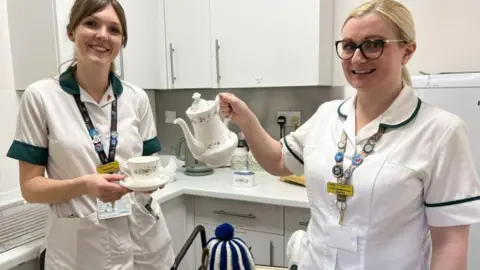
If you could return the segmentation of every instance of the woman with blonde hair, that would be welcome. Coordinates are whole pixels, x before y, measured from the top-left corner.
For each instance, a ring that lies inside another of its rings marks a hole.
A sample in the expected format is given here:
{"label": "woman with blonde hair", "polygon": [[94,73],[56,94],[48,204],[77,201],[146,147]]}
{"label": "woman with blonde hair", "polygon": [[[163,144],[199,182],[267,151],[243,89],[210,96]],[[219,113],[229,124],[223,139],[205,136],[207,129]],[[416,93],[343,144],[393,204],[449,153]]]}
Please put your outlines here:
{"label": "woman with blonde hair", "polygon": [[148,97],[144,90],[119,79],[113,71],[113,63],[121,48],[127,44],[127,25],[123,9],[117,0],[76,0],[73,5],[67,30],[68,37],[75,45],[75,62],[57,78],[48,78],[32,83],[24,92],[20,106],[15,139],[6,155],[19,161],[21,195],[29,202],[51,205],[50,225],[46,237],[45,269],[76,269],[147,270],[170,269],[174,260],[171,238],[158,203],[147,193],[131,192],[117,182],[125,178],[119,172],[119,164],[134,156],[149,156],[161,150]]}
{"label": "woman with blonde hair", "polygon": [[421,101],[412,88],[406,65],[416,50],[414,23],[411,14],[405,6],[395,0],[374,0],[361,5],[348,16],[342,28],[342,39],[335,42],[337,54],[341,61],[346,80],[356,91],[353,97],[343,100],[335,100],[322,104],[311,118],[298,129],[286,136],[279,142],[269,136],[245,103],[229,93],[221,93],[222,116],[230,116],[243,132],[255,158],[269,173],[280,176],[294,174],[305,175],[307,192],[311,211],[311,219],[306,233],[305,252],[300,261],[299,269],[318,270],[322,269],[415,270],[431,269],[436,270],[466,269],[468,244],[469,225],[480,222],[480,184],[474,164],[464,122],[455,115]]}

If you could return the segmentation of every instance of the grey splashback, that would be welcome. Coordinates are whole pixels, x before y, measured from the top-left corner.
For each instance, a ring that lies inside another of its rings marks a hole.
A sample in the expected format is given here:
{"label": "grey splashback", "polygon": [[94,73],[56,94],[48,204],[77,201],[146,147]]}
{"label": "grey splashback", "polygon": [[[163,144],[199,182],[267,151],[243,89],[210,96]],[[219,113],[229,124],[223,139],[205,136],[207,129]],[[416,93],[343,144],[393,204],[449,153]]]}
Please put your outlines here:
{"label": "grey splashback", "polygon": [[[185,112],[192,102],[192,96],[195,92],[199,92],[203,98],[208,100],[213,99],[220,92],[227,91],[232,93],[244,100],[251,109],[257,116],[264,128],[275,138],[279,139],[280,135],[280,130],[276,120],[277,111],[284,110],[294,110],[302,112],[302,123],[312,116],[320,104],[330,100],[343,98],[343,87],[287,87],[285,88],[231,89],[226,90],[220,89],[185,89],[177,90],[155,91],[155,108],[158,136],[163,147],[162,154],[173,154],[172,149],[183,135],[180,126],[165,122],[165,111],[176,111],[177,116],[187,120]],[[240,132],[239,128],[233,123],[229,124],[230,129],[235,132]]]}

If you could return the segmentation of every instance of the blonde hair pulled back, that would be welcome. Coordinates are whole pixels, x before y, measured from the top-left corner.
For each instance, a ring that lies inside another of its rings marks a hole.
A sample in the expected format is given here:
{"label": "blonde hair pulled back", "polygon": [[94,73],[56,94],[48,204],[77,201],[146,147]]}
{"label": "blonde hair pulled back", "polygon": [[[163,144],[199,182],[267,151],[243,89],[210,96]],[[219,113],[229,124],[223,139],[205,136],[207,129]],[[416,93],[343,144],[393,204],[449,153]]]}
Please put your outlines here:
{"label": "blonde hair pulled back", "polygon": [[[359,6],[350,13],[344,23],[342,29],[349,20],[353,18],[358,18],[374,12],[384,17],[391,25],[396,34],[398,39],[405,40],[407,44],[415,41],[416,37],[414,21],[410,11],[408,8],[399,2],[394,0],[371,0]],[[401,73],[401,78],[406,84],[411,85],[411,78],[407,68],[404,64]]]}

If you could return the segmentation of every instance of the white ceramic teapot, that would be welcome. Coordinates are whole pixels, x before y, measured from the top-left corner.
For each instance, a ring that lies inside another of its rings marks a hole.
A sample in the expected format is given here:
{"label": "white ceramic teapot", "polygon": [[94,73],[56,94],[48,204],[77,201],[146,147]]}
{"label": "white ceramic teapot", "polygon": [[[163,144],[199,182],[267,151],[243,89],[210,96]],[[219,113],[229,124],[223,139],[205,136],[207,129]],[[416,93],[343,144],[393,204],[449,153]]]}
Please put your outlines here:
{"label": "white ceramic teapot", "polygon": [[212,168],[223,166],[229,162],[238,143],[237,135],[228,129],[229,118],[222,121],[220,117],[220,105],[219,96],[217,95],[215,100],[205,100],[200,98],[202,94],[196,93],[191,97],[194,99],[192,106],[187,109],[186,113],[193,127],[194,135],[193,135],[185,121],[178,117],[173,123],[180,125],[184,134],[188,146],[194,158],[204,163],[208,166]]}

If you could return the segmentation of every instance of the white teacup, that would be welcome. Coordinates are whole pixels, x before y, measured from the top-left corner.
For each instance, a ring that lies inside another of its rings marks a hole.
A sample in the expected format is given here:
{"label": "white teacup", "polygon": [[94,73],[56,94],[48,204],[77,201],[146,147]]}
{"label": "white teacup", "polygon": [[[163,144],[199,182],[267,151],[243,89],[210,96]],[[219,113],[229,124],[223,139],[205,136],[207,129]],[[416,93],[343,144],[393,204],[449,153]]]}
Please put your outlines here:
{"label": "white teacup", "polygon": [[161,170],[160,158],[156,156],[141,156],[135,157],[129,159],[125,162],[121,163],[120,168],[123,173],[127,175],[129,179],[125,179],[126,181],[138,183],[142,182],[146,184],[150,182],[158,180],[160,176]]}

